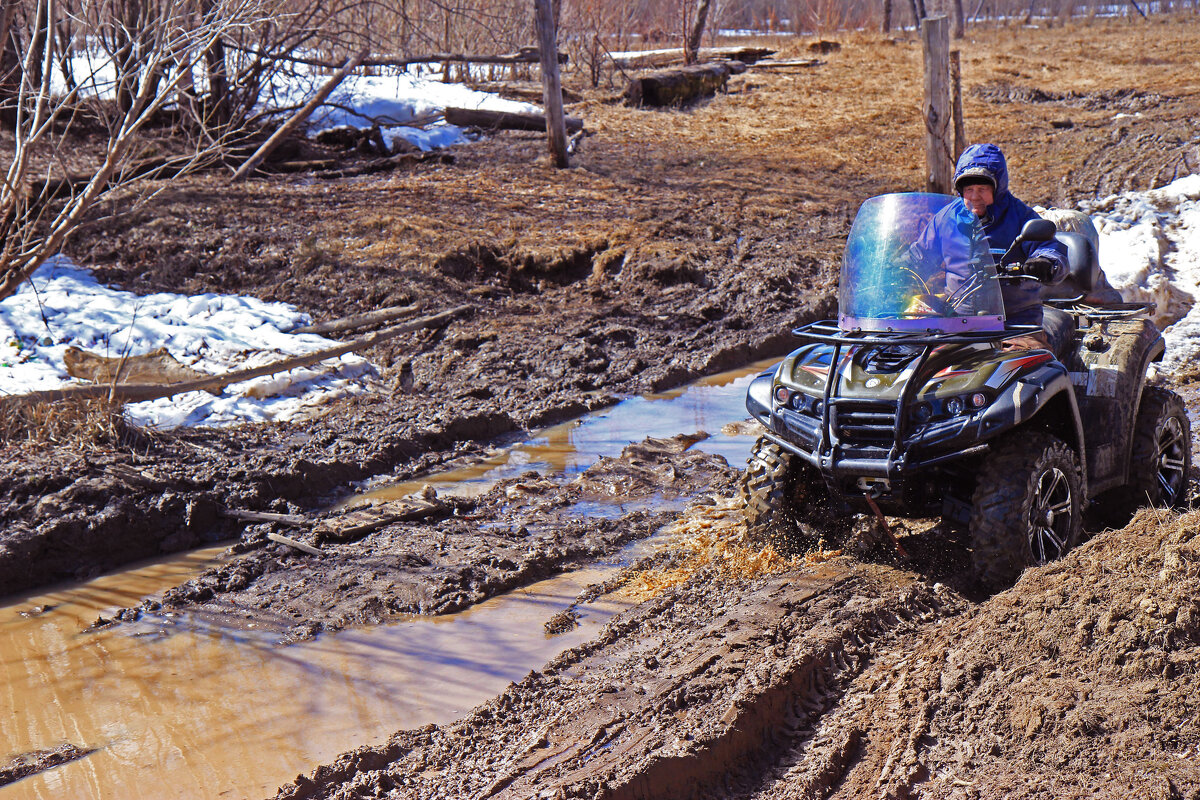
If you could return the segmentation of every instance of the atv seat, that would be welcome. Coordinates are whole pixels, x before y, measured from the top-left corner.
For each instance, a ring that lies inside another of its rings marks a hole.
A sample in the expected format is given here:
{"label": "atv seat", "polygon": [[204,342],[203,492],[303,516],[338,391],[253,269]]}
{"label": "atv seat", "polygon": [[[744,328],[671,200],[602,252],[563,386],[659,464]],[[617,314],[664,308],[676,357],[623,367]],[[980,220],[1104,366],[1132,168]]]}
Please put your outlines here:
{"label": "atv seat", "polygon": [[1055,240],[1066,246],[1069,270],[1069,274],[1061,284],[1063,289],[1072,291],[1073,295],[1086,295],[1094,289],[1100,277],[1100,269],[1097,254],[1088,238],[1080,233],[1059,231],[1055,235]]}

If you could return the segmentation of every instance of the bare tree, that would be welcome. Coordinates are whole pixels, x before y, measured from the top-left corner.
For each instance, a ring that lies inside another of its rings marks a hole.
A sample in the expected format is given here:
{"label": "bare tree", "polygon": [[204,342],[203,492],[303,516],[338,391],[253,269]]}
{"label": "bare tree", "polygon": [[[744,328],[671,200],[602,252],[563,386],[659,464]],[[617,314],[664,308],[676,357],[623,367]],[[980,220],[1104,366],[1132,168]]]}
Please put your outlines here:
{"label": "bare tree", "polygon": [[[112,15],[99,14],[96,6],[81,2],[83,14],[72,18],[85,42],[105,39],[130,45],[141,60],[136,69],[124,61],[122,48],[114,48],[113,62],[102,59],[65,94],[54,93],[52,77],[57,58],[58,36],[37,34],[53,30],[63,11],[57,0],[37,0],[36,13],[28,17],[24,40],[39,45],[28,49],[22,62],[14,112],[13,156],[0,187],[0,300],[12,294],[46,258],[54,254],[99,200],[133,186],[140,178],[126,169],[139,134],[164,107],[180,98],[180,90],[215,42],[228,33],[260,24],[272,16],[262,0],[214,0],[207,15],[190,3],[169,3],[153,6],[132,1]],[[107,140],[94,162],[81,178],[67,169],[77,164],[68,146],[74,110],[87,92],[97,95],[91,102],[92,110],[107,126]],[[153,20],[145,29],[118,34],[113,28],[127,26],[135,11],[139,21]],[[118,70],[115,84],[106,83],[101,70],[110,63]],[[184,154],[184,162],[203,158],[212,152],[200,149]],[[113,91],[114,100],[103,100],[105,91]]]}

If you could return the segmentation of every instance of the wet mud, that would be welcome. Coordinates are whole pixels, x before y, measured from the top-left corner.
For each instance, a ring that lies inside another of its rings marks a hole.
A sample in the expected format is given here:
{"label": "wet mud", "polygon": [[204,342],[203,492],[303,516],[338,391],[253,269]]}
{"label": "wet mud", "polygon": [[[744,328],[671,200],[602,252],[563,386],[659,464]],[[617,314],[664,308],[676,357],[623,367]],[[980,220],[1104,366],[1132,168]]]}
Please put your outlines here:
{"label": "wet mud", "polygon": [[[351,506],[312,520],[309,526],[298,530],[274,524],[252,525],[231,550],[231,557],[199,576],[134,609],[123,609],[99,626],[182,609],[219,619],[221,625],[276,631],[284,642],[292,642],[355,625],[378,624],[405,614],[442,614],[464,609],[483,600],[610,555],[631,542],[650,536],[676,517],[686,501],[707,493],[729,494],[738,473],[722,457],[690,449],[707,435],[688,434],[666,439],[650,439],[626,447],[618,457],[605,457],[576,477],[545,477],[534,471],[502,481],[478,498],[440,497],[430,490],[410,498],[366,506]],[[273,532],[300,545],[268,539]],[[654,499],[639,510],[638,499]]]}
{"label": "wet mud", "polygon": [[[273,178],[232,187],[213,175],[165,185],[155,204],[90,225],[70,253],[110,282],[133,291],[238,292],[298,304],[320,321],[389,305],[474,308],[445,326],[400,337],[369,352],[383,387],[304,422],[209,431],[140,432],[128,442],[10,441],[0,451],[0,593],[11,597],[58,580],[82,579],[130,561],[221,540],[236,541],[230,558],[152,601],[104,617],[123,624],[88,636],[159,624],[168,643],[172,614],[271,632],[269,647],[355,626],[449,611],[618,551],[684,513],[672,549],[603,580],[550,621],[545,633],[566,637],[587,597],[622,597],[635,604],[595,635],[454,721],[397,731],[383,744],[312,758],[279,797],[759,797],[1200,797],[1200,740],[1192,733],[1199,664],[1195,516],[1143,514],[1122,530],[1101,532],[1059,564],[1027,572],[1012,590],[983,598],[962,581],[960,545],[932,528],[898,528],[915,562],[900,564],[872,543],[791,563],[748,549],[728,523],[736,467],[676,443],[645,442],[574,477],[510,476],[473,498],[424,493],[329,511],[365,488],[483,459],[492,448],[548,424],[789,350],[791,327],[834,311],[837,260],[855,208],[866,196],[924,186],[919,41],[854,35],[803,75],[747,73],[728,92],[685,113],[649,115],[585,99],[591,135],[569,171],[547,168],[540,136],[499,135],[413,172],[340,181]],[[1000,142],[1011,155],[1014,191],[1031,204],[1064,205],[1127,189],[1145,189],[1200,169],[1194,19],[1009,32],[977,29],[963,69],[970,138]],[[53,742],[18,745],[2,770],[36,762]],[[229,511],[299,516],[304,524],[246,522]],[[1193,415],[1198,407],[1194,378],[1184,389]]]}

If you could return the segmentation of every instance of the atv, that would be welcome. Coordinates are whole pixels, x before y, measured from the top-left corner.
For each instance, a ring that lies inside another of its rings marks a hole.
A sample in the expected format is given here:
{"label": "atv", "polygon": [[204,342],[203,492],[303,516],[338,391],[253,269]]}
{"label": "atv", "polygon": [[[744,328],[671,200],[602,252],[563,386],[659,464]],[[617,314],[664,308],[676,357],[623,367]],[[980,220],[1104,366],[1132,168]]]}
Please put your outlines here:
{"label": "atv", "polygon": [[[812,542],[809,519],[820,512],[843,517],[847,511],[906,517],[940,516],[955,526],[965,525],[975,579],[991,591],[1011,585],[1024,568],[1060,558],[1081,540],[1085,510],[1092,501],[1122,508],[1144,503],[1177,508],[1185,503],[1191,459],[1189,420],[1182,400],[1173,392],[1146,383],[1148,368],[1163,357],[1165,342],[1150,318],[1153,304],[1082,302],[1100,275],[1096,252],[1087,237],[1058,231],[1049,220],[1030,220],[1008,252],[991,251],[980,226],[955,232],[966,240],[940,250],[969,258],[969,270],[947,268],[946,256],[936,257],[921,243],[934,217],[957,197],[909,192],[872,198],[862,205],[847,240],[840,277],[838,321],[813,322],[793,330],[803,344],[772,369],[752,380],[746,408],[766,429],[755,444],[741,485],[751,537],[792,553]],[[1022,272],[1020,243],[1053,239],[1065,244],[1076,298],[1046,301],[1046,316],[1058,315],[1061,331],[1049,349],[1017,349],[1004,342],[1041,329],[1006,324],[1000,282],[1033,279]]]}

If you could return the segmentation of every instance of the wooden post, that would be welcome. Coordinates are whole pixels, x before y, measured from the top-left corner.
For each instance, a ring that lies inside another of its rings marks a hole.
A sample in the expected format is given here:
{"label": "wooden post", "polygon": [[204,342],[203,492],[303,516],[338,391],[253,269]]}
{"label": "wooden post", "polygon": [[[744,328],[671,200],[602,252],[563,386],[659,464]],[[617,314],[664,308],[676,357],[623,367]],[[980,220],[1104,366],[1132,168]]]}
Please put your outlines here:
{"label": "wooden post", "polygon": [[921,23],[924,57],[924,115],[926,132],[927,190],[936,193],[950,193],[953,167],[951,157],[951,124],[949,78],[949,26],[946,16],[925,18]]}
{"label": "wooden post", "polygon": [[950,54],[951,97],[954,132],[952,159],[955,163],[967,145],[962,98],[961,61],[959,50],[953,50]]}
{"label": "wooden post", "polygon": [[550,0],[535,0],[536,18],[540,48],[540,61],[543,78],[543,97],[546,114],[546,127],[550,152],[556,168],[565,168],[569,166],[566,135],[562,102],[561,80],[557,55],[557,34]]}
{"label": "wooden post", "polygon": [[886,35],[891,31],[892,24],[893,0],[883,0],[883,17],[881,25],[881,32]]}

